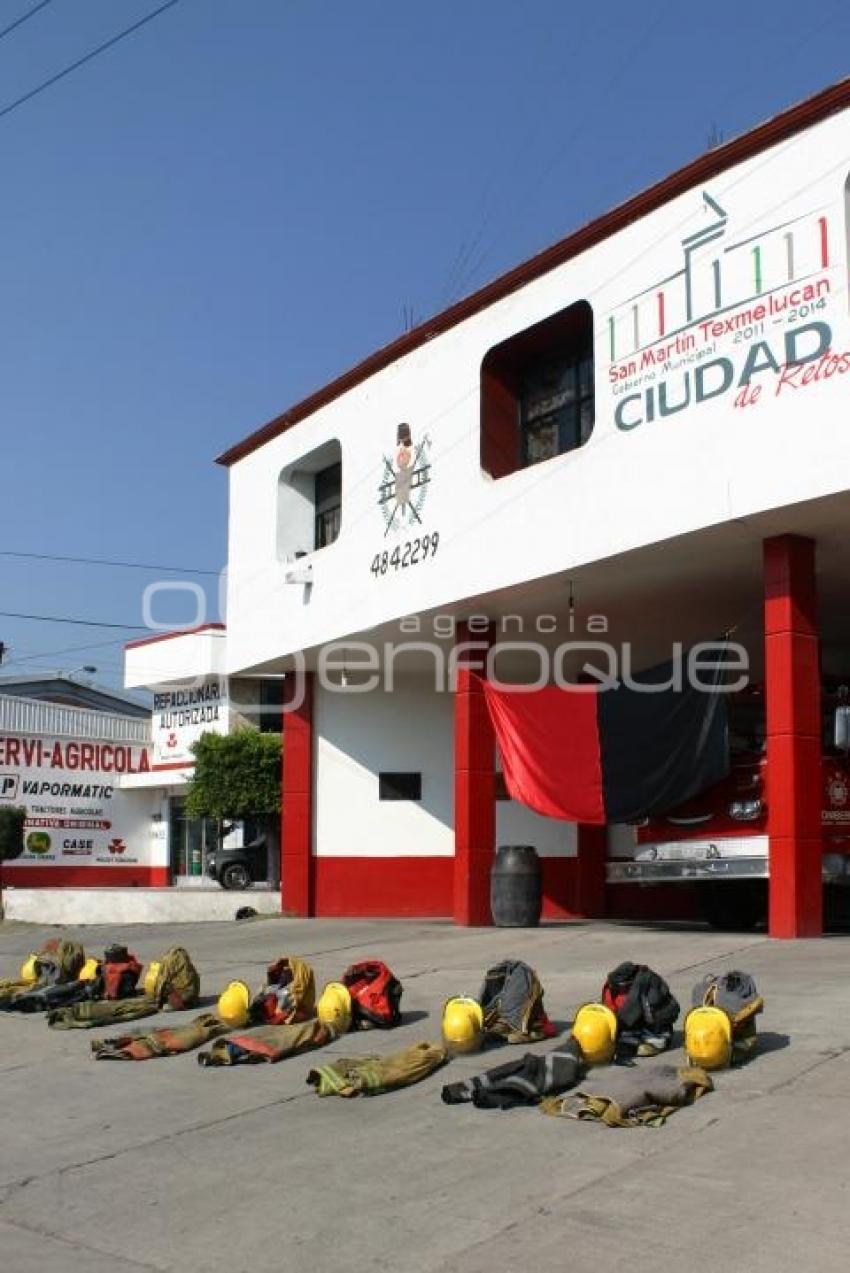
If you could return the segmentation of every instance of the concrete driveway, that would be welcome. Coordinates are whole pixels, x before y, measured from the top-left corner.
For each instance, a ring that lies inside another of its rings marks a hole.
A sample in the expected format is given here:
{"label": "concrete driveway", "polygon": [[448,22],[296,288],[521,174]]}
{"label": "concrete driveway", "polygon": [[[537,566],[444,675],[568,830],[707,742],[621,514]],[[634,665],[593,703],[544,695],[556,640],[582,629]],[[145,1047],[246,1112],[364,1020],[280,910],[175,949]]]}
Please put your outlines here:
{"label": "concrete driveway", "polygon": [[[339,1054],[389,1050],[438,1035],[441,1004],[451,993],[477,992],[485,967],[507,956],[523,958],[541,974],[550,1016],[565,1025],[580,1002],[597,997],[606,971],[627,957],[651,965],[666,976],[683,1005],[702,972],[738,966],[753,973],[767,1003],[760,1024],[764,1050],[747,1068],[717,1076],[717,1090],[658,1129],[616,1130],[541,1116],[537,1110],[487,1112],[441,1104],[440,1086],[508,1058],[506,1051],[459,1059],[415,1088],[371,1099],[319,1099],[304,1085],[311,1058],[295,1058],[275,1066],[201,1069],[192,1054],[137,1064],[96,1063],[88,1057],[92,1031],[50,1032],[41,1018],[0,1014],[0,1265],[5,1273],[129,1273],[133,1270],[310,1270],[314,1273],[378,1269],[401,1273],[548,1273],[743,1268],[752,1273],[844,1268],[850,1243],[850,993],[850,938],[784,943],[683,927],[596,923],[544,926],[537,930],[459,930],[441,923],[265,920],[238,923],[79,929],[74,934],[94,954],[119,937],[146,962],[177,942],[188,947],[201,970],[204,995],[214,996],[232,975],[258,984],[271,957],[291,951],[309,958],[321,985],[358,957],[380,955],[404,981],[405,1024],[395,1032],[351,1036],[328,1049]],[[0,924],[0,976],[13,976],[25,955],[57,930]]]}

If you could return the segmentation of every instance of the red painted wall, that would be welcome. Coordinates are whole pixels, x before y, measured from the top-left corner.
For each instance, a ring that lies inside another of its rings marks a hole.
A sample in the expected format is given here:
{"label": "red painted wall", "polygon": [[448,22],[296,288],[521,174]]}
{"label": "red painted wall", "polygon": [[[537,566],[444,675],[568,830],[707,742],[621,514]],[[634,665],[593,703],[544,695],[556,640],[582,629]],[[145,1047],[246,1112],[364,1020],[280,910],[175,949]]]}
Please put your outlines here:
{"label": "red painted wall", "polygon": [[164,866],[158,867],[131,866],[77,867],[46,866],[42,867],[15,867],[14,862],[3,866],[0,881],[4,887],[11,886],[22,888],[45,887],[93,888],[168,887],[171,883],[170,869]]}
{"label": "red painted wall", "polygon": [[[450,918],[452,914],[454,859],[450,857],[373,858],[369,857],[315,857],[316,915],[328,917],[385,917]],[[576,858],[543,858],[542,862],[543,874],[543,920],[560,920],[580,917],[575,898],[578,880]]]}
{"label": "red painted wall", "polygon": [[[450,857],[379,858],[373,857],[318,857],[314,859],[316,914],[320,916],[353,917],[449,917],[452,912],[454,858]],[[284,912],[288,910],[284,894]]]}

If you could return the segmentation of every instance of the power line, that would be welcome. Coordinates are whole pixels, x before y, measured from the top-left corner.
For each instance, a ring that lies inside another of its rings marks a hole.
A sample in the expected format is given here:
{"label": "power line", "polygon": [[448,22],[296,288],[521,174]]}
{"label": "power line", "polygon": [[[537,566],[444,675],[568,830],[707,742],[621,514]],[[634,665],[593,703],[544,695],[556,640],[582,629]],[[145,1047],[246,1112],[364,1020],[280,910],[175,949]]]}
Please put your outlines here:
{"label": "power line", "polygon": [[199,575],[217,576],[219,572],[215,570],[126,561],[114,559],[106,559],[26,552],[10,550],[0,550],[0,556],[13,558],[103,566]]}
{"label": "power line", "polygon": [[[124,644],[125,638],[121,637],[99,642],[92,642],[56,649],[19,655],[14,652],[9,662],[17,665],[45,659],[51,659],[80,651],[99,650]],[[13,647],[7,647],[7,652]]]}
{"label": "power line", "polygon": [[105,621],[101,622],[69,617],[30,614],[24,613],[0,611],[0,617],[83,626],[120,629],[130,631],[150,631],[142,625],[129,625]]}
{"label": "power line", "polygon": [[166,0],[166,2],[133,24],[69,65],[0,110],[0,118],[7,115],[76,70],[142,27],[168,9],[177,4],[180,0]]}
{"label": "power line", "polygon": [[9,34],[50,3],[52,0],[39,0],[41,1],[0,32],[0,40]]}

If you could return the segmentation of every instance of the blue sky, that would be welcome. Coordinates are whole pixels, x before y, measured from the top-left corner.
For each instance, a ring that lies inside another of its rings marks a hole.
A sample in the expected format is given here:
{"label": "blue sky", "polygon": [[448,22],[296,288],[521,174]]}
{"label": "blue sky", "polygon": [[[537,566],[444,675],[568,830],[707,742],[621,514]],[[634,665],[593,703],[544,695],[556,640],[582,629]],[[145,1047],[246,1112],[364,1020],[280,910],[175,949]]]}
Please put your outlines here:
{"label": "blue sky", "polygon": [[[0,119],[0,551],[115,558],[216,571],[224,562],[227,476],[212,460],[221,450],[402,331],[409,312],[422,319],[706,150],[711,135],[733,136],[847,74],[850,14],[846,1],[806,8],[786,0],[687,7],[670,3],[573,5],[566,0],[440,0],[392,5],[371,0],[183,0],[68,78]],[[55,0],[0,41],[0,108],[158,6],[156,0]],[[141,591],[157,573],[0,557],[0,609],[141,625]],[[6,672],[96,664],[101,682],[120,684],[121,641],[135,634],[0,618],[0,639],[12,648]],[[36,0],[0,0],[0,31],[33,6]],[[157,617],[176,624],[192,616],[176,598]]]}

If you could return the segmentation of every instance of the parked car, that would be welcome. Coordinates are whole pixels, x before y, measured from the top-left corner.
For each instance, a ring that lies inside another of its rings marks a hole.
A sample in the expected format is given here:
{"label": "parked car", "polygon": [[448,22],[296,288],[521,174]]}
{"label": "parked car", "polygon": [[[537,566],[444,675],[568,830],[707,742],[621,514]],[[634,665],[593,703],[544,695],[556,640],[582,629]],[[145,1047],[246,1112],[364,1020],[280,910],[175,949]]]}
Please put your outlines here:
{"label": "parked car", "polygon": [[241,890],[249,888],[254,882],[266,880],[268,863],[267,858],[267,836],[261,836],[238,848],[220,848],[209,853],[206,862],[206,873],[217,881],[223,888],[231,890]]}

